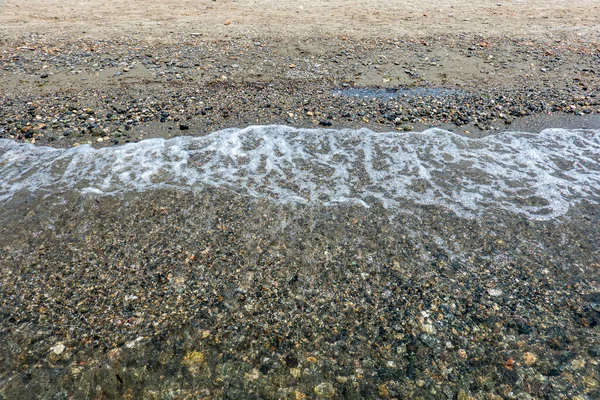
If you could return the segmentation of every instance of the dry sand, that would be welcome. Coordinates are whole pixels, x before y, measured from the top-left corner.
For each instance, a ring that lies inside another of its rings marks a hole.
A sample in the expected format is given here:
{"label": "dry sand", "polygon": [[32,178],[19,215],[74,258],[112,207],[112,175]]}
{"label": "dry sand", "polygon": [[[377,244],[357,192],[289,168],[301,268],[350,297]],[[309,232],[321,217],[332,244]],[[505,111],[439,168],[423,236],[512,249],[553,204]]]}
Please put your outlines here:
{"label": "dry sand", "polygon": [[0,37],[8,40],[27,36],[33,33],[51,38],[67,37],[71,38],[112,39],[128,36],[136,36],[140,39],[167,41],[181,34],[200,33],[206,38],[221,38],[225,36],[272,37],[292,38],[299,37],[322,37],[346,35],[356,38],[405,36],[440,35],[459,33],[518,36],[559,34],[578,35],[588,41],[599,41],[600,4],[595,0],[459,0],[441,1],[423,0],[418,2],[403,0],[346,1],[338,0],[325,1],[305,0],[290,2],[275,0],[201,0],[135,0],[125,1],[103,0],[92,1],[72,0],[9,0],[0,2]]}

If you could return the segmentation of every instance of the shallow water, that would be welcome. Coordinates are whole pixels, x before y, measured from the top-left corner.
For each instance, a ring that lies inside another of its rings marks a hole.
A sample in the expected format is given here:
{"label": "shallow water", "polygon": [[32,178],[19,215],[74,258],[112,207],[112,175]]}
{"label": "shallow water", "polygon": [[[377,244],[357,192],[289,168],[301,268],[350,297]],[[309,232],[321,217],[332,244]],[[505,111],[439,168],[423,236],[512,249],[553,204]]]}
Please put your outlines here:
{"label": "shallow water", "polygon": [[369,131],[300,130],[281,125],[219,131],[206,136],[156,139],[98,150],[85,146],[64,150],[0,140],[0,399],[63,398],[318,398],[319,393],[336,398],[454,398],[469,394],[479,398],[511,391],[517,396],[577,395],[595,399],[600,325],[598,278],[600,229],[600,131],[551,129],[535,134],[511,131],[474,140],[436,129],[418,133],[376,133]]}

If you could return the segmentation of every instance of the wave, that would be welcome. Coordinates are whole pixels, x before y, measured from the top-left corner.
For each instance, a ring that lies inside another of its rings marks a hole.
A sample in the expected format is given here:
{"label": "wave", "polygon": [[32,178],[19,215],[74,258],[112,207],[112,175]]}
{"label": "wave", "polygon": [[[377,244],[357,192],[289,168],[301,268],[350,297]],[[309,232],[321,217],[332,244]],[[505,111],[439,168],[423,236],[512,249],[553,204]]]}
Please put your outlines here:
{"label": "wave", "polygon": [[209,186],[227,187],[243,195],[269,198],[277,202],[315,204],[333,204],[343,202],[357,202],[367,206],[378,203],[391,210],[399,210],[407,201],[420,205],[437,205],[446,207],[463,217],[475,217],[494,210],[508,211],[536,219],[549,219],[565,214],[572,205],[584,201],[600,203],[600,131],[585,130],[547,129],[539,133],[506,132],[475,139],[438,129],[431,129],[418,133],[377,133],[367,130],[300,129],[284,126],[251,126],[243,129],[226,129],[201,137],[179,137],[171,139],[150,139],[115,147],[95,149],[87,145],[66,149],[37,146],[0,138],[0,201],[8,201],[18,193],[27,192],[36,196],[46,196],[68,190],[109,195],[162,188],[194,189]]}

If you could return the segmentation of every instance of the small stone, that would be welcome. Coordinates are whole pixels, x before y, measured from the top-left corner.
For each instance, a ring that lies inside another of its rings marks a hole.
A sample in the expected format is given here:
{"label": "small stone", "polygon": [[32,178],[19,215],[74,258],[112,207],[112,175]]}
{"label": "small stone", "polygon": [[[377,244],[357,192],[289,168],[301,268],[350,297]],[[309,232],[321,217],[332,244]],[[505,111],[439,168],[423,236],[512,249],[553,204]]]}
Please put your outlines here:
{"label": "small stone", "polygon": [[61,341],[54,346],[50,348],[50,351],[55,354],[58,355],[62,354],[64,351],[66,347]]}
{"label": "small stone", "polygon": [[572,369],[576,371],[584,368],[586,364],[586,362],[583,358],[579,357],[574,359],[570,362],[570,364]]}
{"label": "small stone", "polygon": [[327,120],[321,120],[320,122],[319,120],[319,125],[328,127],[332,126],[332,122]]}
{"label": "small stone", "polygon": [[183,124],[179,124],[179,129],[183,131],[185,130],[189,130],[190,129],[189,125]]}
{"label": "small stone", "polygon": [[469,398],[468,394],[467,393],[464,389],[459,389],[457,394],[456,396],[456,400],[468,400]]}
{"label": "small stone", "polygon": [[424,334],[423,333],[420,337],[421,341],[428,347],[430,348],[434,348],[438,347],[439,343],[438,339],[430,335]]}
{"label": "small stone", "polygon": [[301,374],[301,369],[297,368],[291,368],[290,370],[290,374],[293,378],[298,379],[300,378]]}
{"label": "small stone", "polygon": [[427,333],[428,334],[435,334],[436,332],[436,331],[435,327],[431,324],[422,324],[422,328],[423,332]]}
{"label": "small stone", "polygon": [[523,361],[525,365],[530,366],[534,365],[537,361],[537,356],[534,354],[530,352],[527,352],[523,354]]}
{"label": "small stone", "polygon": [[45,79],[49,77],[49,74],[47,73],[42,73],[40,76],[40,78]]}
{"label": "small stone", "polygon": [[466,359],[467,358],[467,354],[466,350],[462,349],[459,349],[457,352],[458,357],[462,359]]}
{"label": "small stone", "polygon": [[490,295],[491,296],[496,297],[502,295],[503,292],[502,291],[498,289],[492,288],[493,289],[489,289],[488,292]]}
{"label": "small stone", "polygon": [[385,384],[382,384],[378,386],[378,394],[380,398],[385,399],[389,397],[389,391]]}
{"label": "small stone", "polygon": [[183,363],[187,365],[194,364],[199,364],[204,362],[205,358],[203,353],[198,351],[193,351],[188,353],[187,353],[184,359]]}
{"label": "small stone", "polygon": [[187,367],[190,372],[194,374],[198,374],[203,366],[205,362],[205,358],[203,353],[198,351],[193,351],[186,354],[182,363]]}
{"label": "small stone", "polygon": [[592,357],[600,357],[600,346],[596,346],[598,347],[592,347],[588,349],[588,354]]}
{"label": "small stone", "polygon": [[328,382],[324,382],[314,387],[314,391],[317,395],[318,396],[325,398],[331,398],[335,395],[336,391],[335,388],[332,383]]}
{"label": "small stone", "polygon": [[250,372],[245,374],[245,378],[250,381],[253,381],[258,379],[259,377],[260,379],[260,373],[258,369],[255,368],[250,371]]}

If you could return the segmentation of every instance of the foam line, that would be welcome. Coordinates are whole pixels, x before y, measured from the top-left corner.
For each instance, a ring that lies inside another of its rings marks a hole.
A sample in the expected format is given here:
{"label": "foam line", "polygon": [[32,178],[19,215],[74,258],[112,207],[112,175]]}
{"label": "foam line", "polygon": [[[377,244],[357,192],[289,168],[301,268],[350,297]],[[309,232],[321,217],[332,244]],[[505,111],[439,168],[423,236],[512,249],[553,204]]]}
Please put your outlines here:
{"label": "foam line", "polygon": [[367,205],[379,202],[392,211],[407,200],[422,205],[439,205],[451,209],[459,216],[474,217],[495,209],[505,210],[537,219],[549,219],[565,214],[571,205],[585,200],[594,203],[600,202],[600,131],[549,129],[539,133],[505,132],[475,140],[437,129],[430,129],[420,133],[376,133],[365,129],[354,130],[299,129],[283,126],[253,126],[243,129],[227,129],[201,137],[179,137],[172,139],[151,139],[115,147],[96,149],[86,145],[68,149],[58,149],[19,143],[0,138],[0,201],[6,201],[23,190],[39,197],[67,190],[108,194],[148,190],[164,187],[191,189],[205,185],[225,186],[245,195],[270,198],[278,202],[298,202],[310,204],[333,204],[349,201]]}

